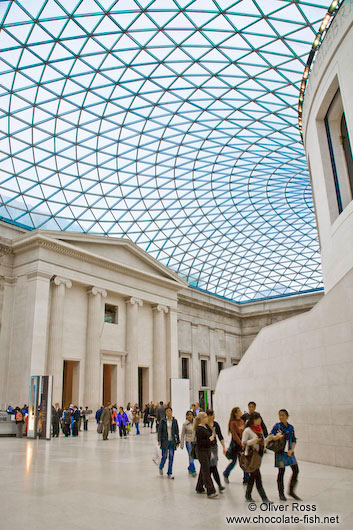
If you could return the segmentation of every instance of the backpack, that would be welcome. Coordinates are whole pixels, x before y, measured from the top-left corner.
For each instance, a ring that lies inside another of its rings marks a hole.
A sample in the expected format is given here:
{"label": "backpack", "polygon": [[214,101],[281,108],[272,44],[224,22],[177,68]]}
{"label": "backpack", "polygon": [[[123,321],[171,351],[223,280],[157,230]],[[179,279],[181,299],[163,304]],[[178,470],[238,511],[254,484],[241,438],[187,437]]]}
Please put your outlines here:
{"label": "backpack", "polygon": [[23,420],[23,416],[21,411],[17,411],[16,414],[16,422],[22,422]]}

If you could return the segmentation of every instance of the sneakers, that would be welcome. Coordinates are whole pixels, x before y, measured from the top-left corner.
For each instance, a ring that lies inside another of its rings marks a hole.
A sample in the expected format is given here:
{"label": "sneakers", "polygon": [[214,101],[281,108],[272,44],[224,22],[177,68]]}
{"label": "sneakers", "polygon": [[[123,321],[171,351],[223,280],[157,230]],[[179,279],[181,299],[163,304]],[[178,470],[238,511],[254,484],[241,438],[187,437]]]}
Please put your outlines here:
{"label": "sneakers", "polygon": [[162,477],[163,475],[163,469],[159,469],[159,473]]}
{"label": "sneakers", "polygon": [[218,495],[215,491],[215,493],[213,493],[207,496],[209,499],[214,499],[218,497]]}
{"label": "sneakers", "polygon": [[250,496],[252,495],[245,495],[245,500],[250,503],[255,503],[254,499]]}
{"label": "sneakers", "polygon": [[206,493],[205,490],[200,491],[196,490],[197,495],[198,494],[202,494]]}
{"label": "sneakers", "polygon": [[173,479],[176,478],[172,475],[167,475],[168,477],[168,479]]}
{"label": "sneakers", "polygon": [[220,486],[219,488],[219,492],[222,493],[224,493],[222,492],[226,489],[225,488],[224,486]]}
{"label": "sneakers", "polygon": [[280,493],[279,495],[279,499],[282,501],[287,501],[287,499],[285,495],[283,494],[285,493]]}
{"label": "sneakers", "polygon": [[228,476],[223,473],[224,478],[224,482],[227,484],[229,484],[229,480]]}

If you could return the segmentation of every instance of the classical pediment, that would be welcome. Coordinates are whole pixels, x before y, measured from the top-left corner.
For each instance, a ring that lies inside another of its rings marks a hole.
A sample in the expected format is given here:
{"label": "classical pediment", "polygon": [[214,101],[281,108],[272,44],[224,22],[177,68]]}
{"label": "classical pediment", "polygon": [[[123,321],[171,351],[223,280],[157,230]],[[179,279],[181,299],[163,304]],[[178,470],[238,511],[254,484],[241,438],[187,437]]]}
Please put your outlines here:
{"label": "classical pediment", "polygon": [[68,244],[78,250],[82,250],[98,257],[124,265],[132,269],[139,270],[142,272],[155,275],[175,281],[183,286],[187,284],[178,275],[160,263],[129,240],[99,236],[93,236],[86,234],[81,234],[66,232],[42,231],[40,232],[46,236]]}

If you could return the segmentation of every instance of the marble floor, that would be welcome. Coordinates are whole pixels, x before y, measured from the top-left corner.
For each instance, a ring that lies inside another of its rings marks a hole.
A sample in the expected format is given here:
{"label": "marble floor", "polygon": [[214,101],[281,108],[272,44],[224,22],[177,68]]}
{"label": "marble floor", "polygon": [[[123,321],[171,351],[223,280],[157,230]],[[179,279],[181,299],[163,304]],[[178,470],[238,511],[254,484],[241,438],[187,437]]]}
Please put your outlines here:
{"label": "marble floor", "polygon": [[[300,504],[304,511],[296,511],[291,501],[284,503],[277,502],[276,473],[273,467],[273,453],[265,454],[261,468],[266,492],[275,503],[271,512],[262,511],[258,501],[255,512],[251,512],[244,498],[244,488],[241,482],[242,474],[238,466],[233,470],[224,494],[213,500],[194,492],[196,480],[186,473],[187,460],[186,451],[176,451],[174,468],[175,480],[168,480],[166,476],[160,477],[152,458],[156,436],[142,427],[140,436],[133,435],[121,440],[117,434],[111,435],[109,440],[104,442],[91,423],[89,433],[81,432],[78,438],[56,438],[51,441],[0,438],[0,503],[1,509],[0,530],[95,530],[100,529],[189,530],[266,528],[271,529],[316,527],[345,530],[353,530],[353,471],[304,462],[300,462],[300,480],[298,491],[303,500]],[[231,516],[262,517],[254,522],[226,521]],[[219,464],[220,472],[225,468],[227,461],[222,454]],[[309,517],[321,517],[321,523],[310,523]],[[289,518],[297,516],[302,521],[296,524]],[[331,522],[322,522],[325,516],[332,517]],[[259,495],[254,491],[254,500],[259,501]]]}

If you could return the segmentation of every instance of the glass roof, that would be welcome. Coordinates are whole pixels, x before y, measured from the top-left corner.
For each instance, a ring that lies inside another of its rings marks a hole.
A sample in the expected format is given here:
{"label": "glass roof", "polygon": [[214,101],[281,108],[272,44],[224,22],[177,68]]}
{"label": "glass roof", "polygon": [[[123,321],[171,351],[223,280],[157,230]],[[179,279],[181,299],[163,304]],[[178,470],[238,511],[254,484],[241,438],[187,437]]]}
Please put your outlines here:
{"label": "glass roof", "polygon": [[31,229],[35,228],[87,232],[118,237],[127,237],[189,282],[191,286],[240,302],[306,292],[322,288],[320,260],[309,175],[297,125],[298,93],[306,61],[318,28],[331,3],[326,1],[246,0],[25,0],[0,2],[0,193],[0,218]]}

